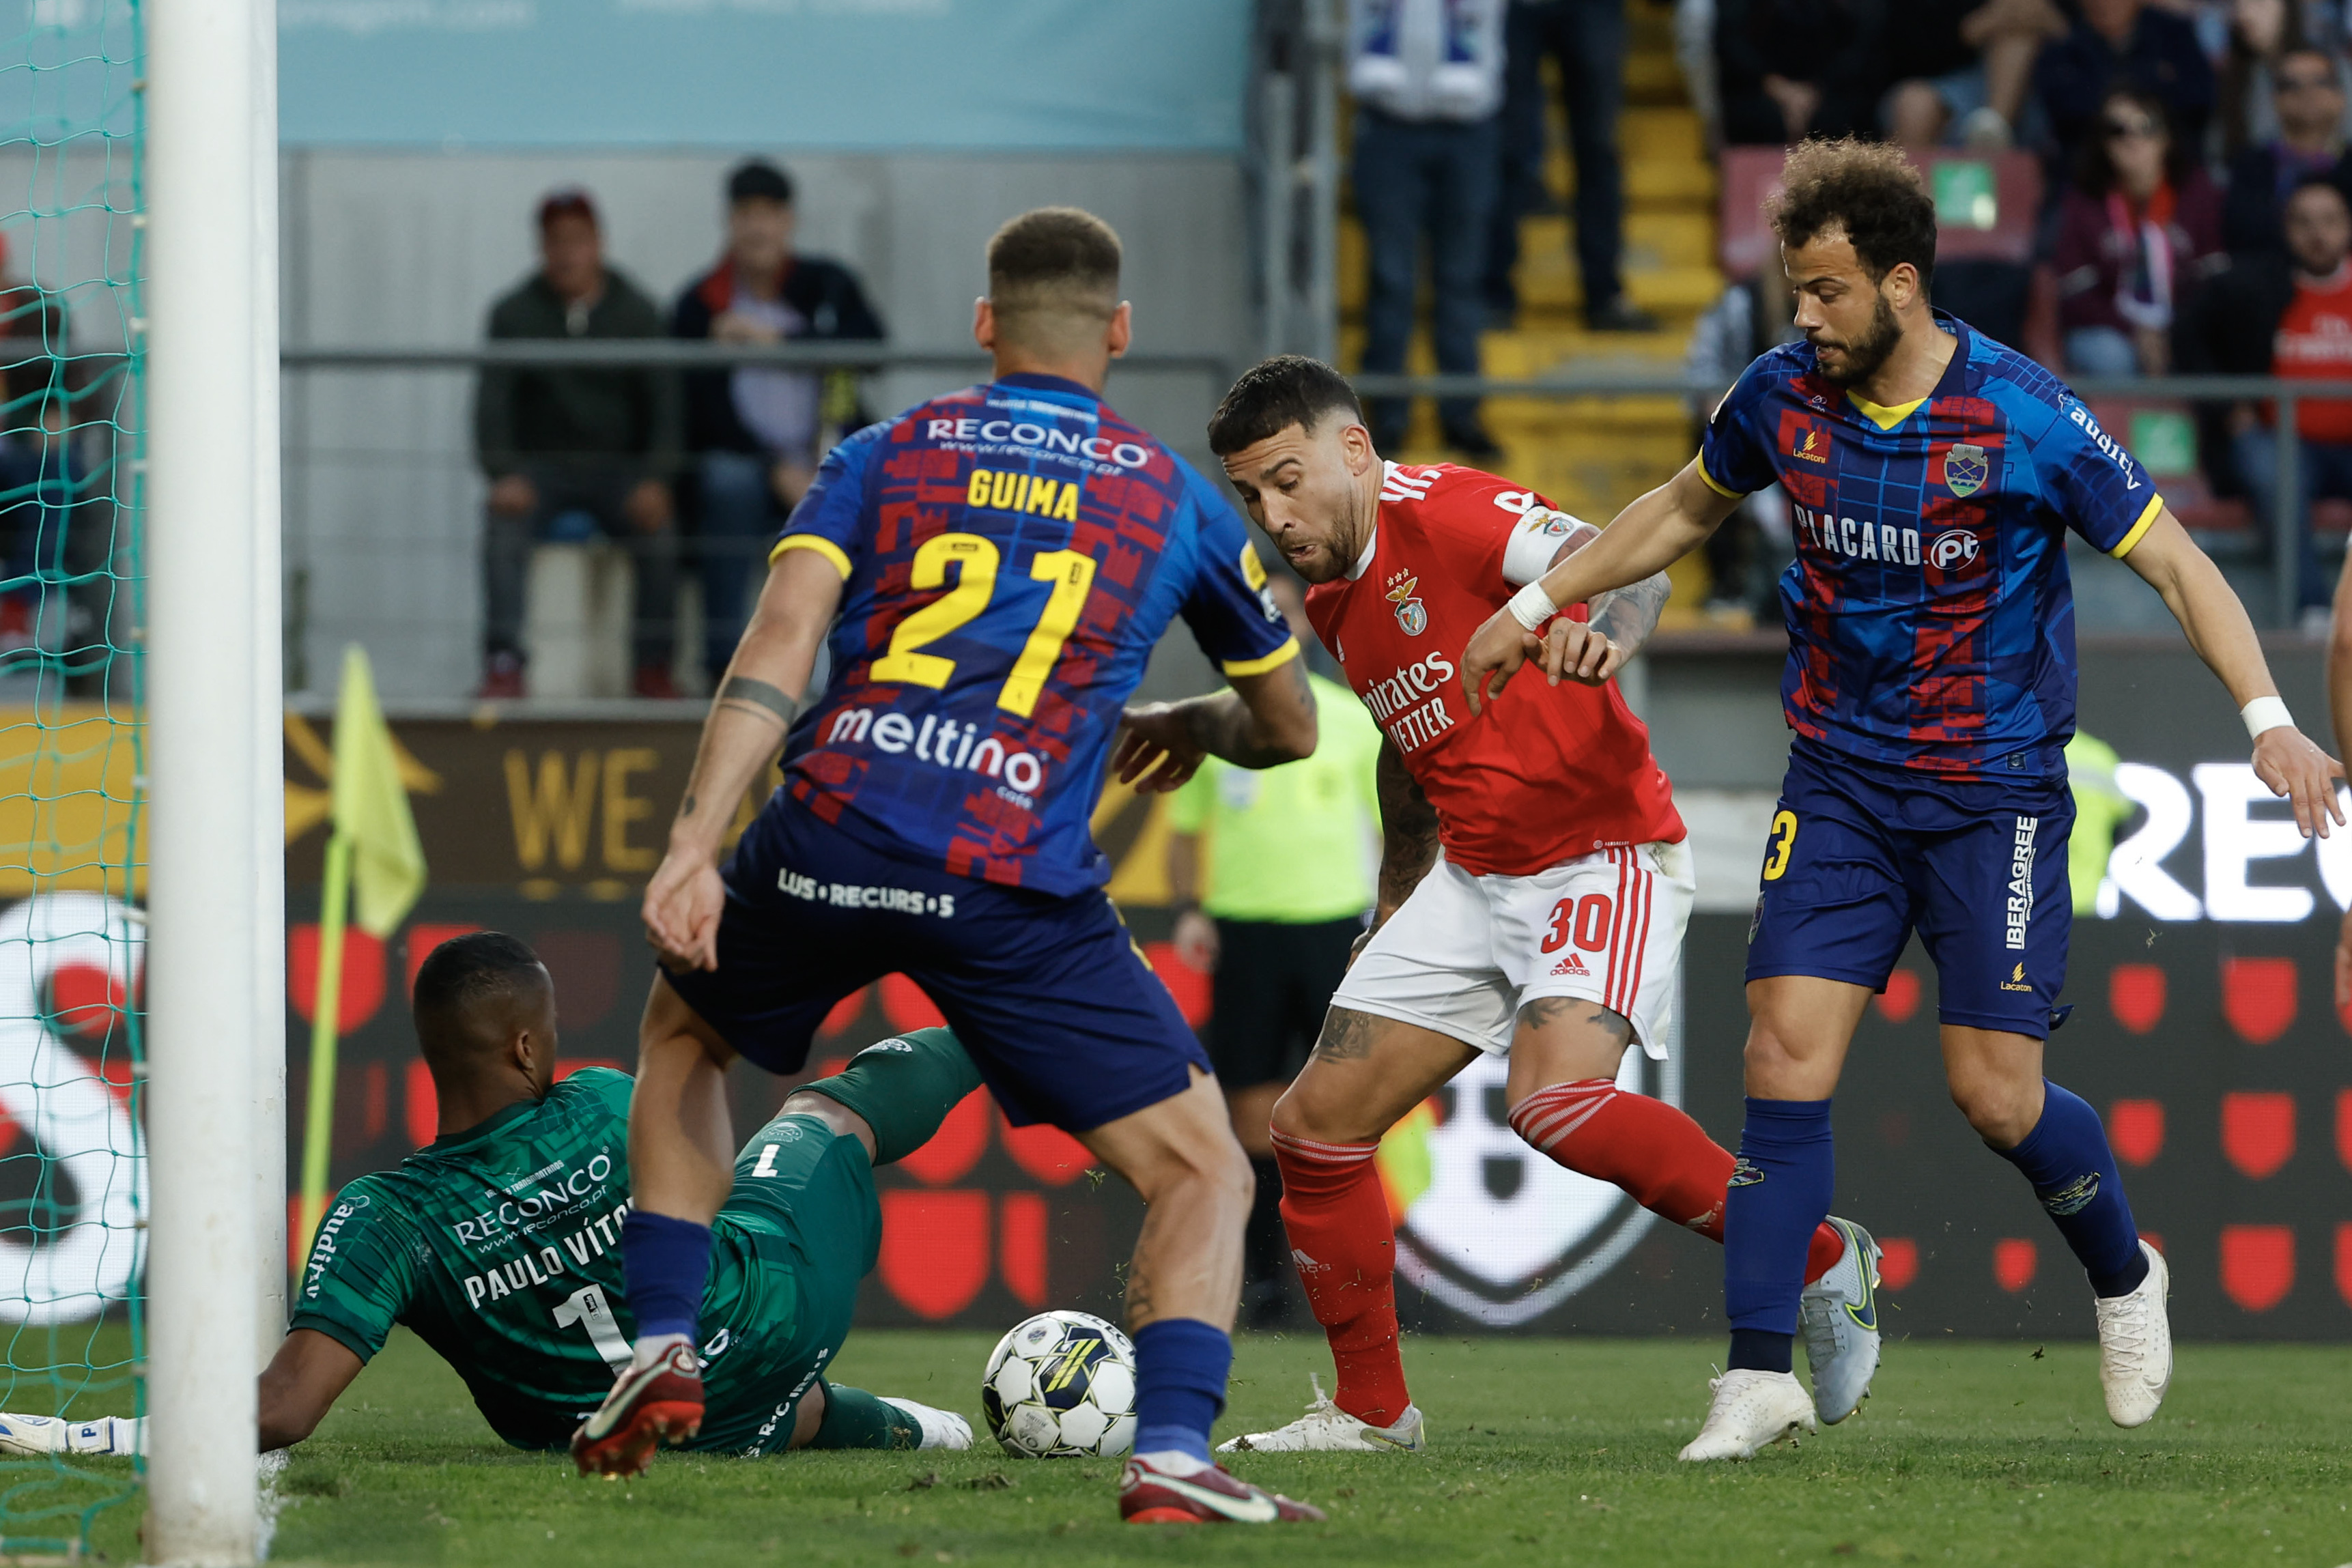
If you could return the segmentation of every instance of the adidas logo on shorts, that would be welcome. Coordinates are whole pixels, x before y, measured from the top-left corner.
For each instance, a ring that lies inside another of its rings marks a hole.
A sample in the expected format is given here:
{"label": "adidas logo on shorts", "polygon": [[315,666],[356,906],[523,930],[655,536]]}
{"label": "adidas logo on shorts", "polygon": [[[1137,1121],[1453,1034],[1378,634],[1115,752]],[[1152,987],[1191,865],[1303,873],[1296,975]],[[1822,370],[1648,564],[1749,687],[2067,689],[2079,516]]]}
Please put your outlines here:
{"label": "adidas logo on shorts", "polygon": [[1561,977],[1590,977],[1590,972],[1579,953],[1571,949],[1549,972],[1551,976]]}

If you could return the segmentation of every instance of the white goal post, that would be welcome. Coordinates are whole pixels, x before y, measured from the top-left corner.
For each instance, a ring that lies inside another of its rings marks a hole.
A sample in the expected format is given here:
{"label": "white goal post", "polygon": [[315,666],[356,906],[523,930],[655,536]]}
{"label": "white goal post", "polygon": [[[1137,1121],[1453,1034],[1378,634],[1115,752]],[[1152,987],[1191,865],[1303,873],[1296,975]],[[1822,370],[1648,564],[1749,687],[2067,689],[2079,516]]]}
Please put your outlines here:
{"label": "white goal post", "polygon": [[283,1219],[282,771],[278,758],[282,697],[278,525],[275,0],[150,0],[146,9],[146,308],[148,465],[145,521],[149,871],[147,1142],[152,1197],[147,1235],[149,1510],[142,1555],[148,1563],[226,1568],[254,1563],[257,1552],[256,1352],[279,1327],[263,1313],[271,1270],[280,1278]]}

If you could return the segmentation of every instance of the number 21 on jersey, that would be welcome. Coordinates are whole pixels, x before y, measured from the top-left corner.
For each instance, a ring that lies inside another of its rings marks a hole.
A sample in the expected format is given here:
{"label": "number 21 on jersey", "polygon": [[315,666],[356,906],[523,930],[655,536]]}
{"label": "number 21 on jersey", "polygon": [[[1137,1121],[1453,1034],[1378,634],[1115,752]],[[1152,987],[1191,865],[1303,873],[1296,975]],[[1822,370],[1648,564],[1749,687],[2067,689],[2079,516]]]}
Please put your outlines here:
{"label": "number 21 on jersey", "polygon": [[[995,591],[1001,559],[998,545],[982,535],[946,532],[925,541],[915,552],[909,585],[919,592],[945,587],[949,566],[956,566],[956,583],[947,593],[907,615],[894,630],[888,650],[870,666],[873,680],[944,688],[954,673],[955,660],[919,651],[972,622],[989,607]],[[1097,569],[1092,556],[1065,549],[1038,554],[1032,562],[1029,579],[1051,585],[1042,613],[1000,690],[995,706],[1020,717],[1031,717],[1062,648],[1077,625]]]}

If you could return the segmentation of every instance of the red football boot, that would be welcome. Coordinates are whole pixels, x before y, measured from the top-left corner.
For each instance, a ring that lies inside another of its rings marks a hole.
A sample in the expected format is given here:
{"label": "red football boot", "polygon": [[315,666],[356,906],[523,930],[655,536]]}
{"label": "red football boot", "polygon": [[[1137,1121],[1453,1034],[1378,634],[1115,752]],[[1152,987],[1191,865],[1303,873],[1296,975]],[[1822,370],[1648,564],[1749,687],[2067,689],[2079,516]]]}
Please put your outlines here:
{"label": "red football boot", "polygon": [[1119,1495],[1121,1517],[1129,1523],[1162,1523],[1321,1521],[1327,1518],[1322,1511],[1238,1479],[1218,1466],[1209,1465],[1183,1476],[1163,1471],[1142,1458],[1130,1458],[1123,1473]]}
{"label": "red football boot", "polygon": [[570,1448],[582,1475],[594,1473],[612,1479],[638,1474],[648,1469],[656,1448],[663,1441],[680,1444],[695,1437],[704,1417],[703,1386],[695,1346],[682,1341],[651,1365],[624,1371],[601,1407],[575,1432]]}

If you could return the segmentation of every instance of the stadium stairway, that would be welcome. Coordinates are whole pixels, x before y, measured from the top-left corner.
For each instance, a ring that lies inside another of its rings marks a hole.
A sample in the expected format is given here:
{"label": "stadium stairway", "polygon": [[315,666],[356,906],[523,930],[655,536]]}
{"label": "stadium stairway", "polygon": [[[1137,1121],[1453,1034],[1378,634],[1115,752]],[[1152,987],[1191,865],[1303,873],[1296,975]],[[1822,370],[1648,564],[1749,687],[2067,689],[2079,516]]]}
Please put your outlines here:
{"label": "stadium stairway", "polygon": [[[1522,220],[1518,319],[1482,339],[1482,369],[1496,377],[1530,378],[1570,361],[1672,371],[1680,365],[1694,322],[1725,287],[1716,263],[1717,174],[1673,55],[1670,10],[1644,0],[1632,0],[1625,78],[1628,105],[1619,123],[1626,196],[1624,276],[1628,295],[1663,324],[1657,333],[1597,333],[1585,329],[1568,209],[1574,182],[1556,79],[1552,83],[1546,181],[1549,210]],[[1489,431],[1507,454],[1497,466],[1575,514],[1603,523],[1632,498],[1665,479],[1689,458],[1694,428],[1691,412],[1679,398],[1490,399],[1484,413]],[[1350,212],[1343,214],[1339,248],[1342,362],[1353,369],[1360,360],[1366,264],[1360,230]],[[1674,568],[1675,589],[1663,624],[1696,626],[1706,583],[1705,566],[1694,556]],[[1401,461],[1447,461],[1432,403],[1418,401]],[[1423,319],[1407,360],[1412,371],[1433,371],[1423,297]]]}

